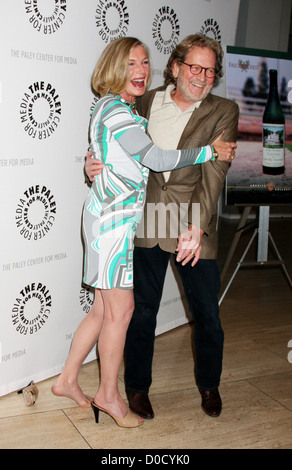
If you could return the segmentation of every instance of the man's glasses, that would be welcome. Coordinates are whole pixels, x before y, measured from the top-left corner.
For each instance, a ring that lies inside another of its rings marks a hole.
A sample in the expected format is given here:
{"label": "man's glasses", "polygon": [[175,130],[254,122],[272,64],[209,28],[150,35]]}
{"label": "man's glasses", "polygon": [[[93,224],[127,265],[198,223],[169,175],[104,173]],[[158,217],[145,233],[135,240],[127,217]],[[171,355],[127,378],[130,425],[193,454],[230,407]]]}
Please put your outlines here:
{"label": "man's glasses", "polygon": [[180,62],[190,67],[190,70],[193,75],[197,75],[200,74],[202,70],[205,70],[206,72],[206,77],[211,78],[215,77],[216,73],[216,72],[215,68],[210,67],[206,68],[201,66],[197,64],[188,64],[184,62]]}

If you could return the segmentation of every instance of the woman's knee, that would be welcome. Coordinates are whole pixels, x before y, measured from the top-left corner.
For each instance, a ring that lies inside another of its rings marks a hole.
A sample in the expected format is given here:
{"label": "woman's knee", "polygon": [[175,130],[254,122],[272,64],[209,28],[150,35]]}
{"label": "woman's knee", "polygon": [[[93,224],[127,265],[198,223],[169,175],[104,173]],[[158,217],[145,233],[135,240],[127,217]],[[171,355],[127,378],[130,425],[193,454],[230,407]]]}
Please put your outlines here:
{"label": "woman's knee", "polygon": [[134,308],[134,301],[133,296],[129,297],[125,298],[127,299],[123,299],[123,301],[116,306],[117,314],[123,318],[125,320],[123,321],[129,322],[131,319],[133,314]]}
{"label": "woman's knee", "polygon": [[132,317],[134,309],[134,303],[133,294],[128,294],[130,295],[124,294],[126,295],[120,295],[112,298],[110,302],[106,302],[105,315],[107,319],[114,322],[118,321],[128,325]]}

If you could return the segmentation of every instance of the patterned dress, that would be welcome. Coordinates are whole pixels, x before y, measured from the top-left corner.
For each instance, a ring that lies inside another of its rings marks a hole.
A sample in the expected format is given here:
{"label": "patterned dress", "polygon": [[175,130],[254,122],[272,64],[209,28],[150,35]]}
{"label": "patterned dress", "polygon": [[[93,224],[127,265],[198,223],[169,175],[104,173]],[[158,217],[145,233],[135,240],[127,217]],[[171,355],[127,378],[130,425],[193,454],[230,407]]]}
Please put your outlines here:
{"label": "patterned dress", "polygon": [[155,146],[145,132],[147,121],[143,118],[134,114],[127,103],[118,96],[107,95],[98,101],[91,118],[90,131],[91,150],[95,157],[104,163],[105,167],[92,185],[85,202],[83,213],[83,235],[85,247],[84,270],[84,283],[96,288],[107,289],[115,288],[128,289],[133,289],[133,243],[136,227],[142,217],[148,178],[149,168],[155,171],[166,171],[204,162],[213,158],[212,148],[208,146],[196,149],[178,150],[162,150]]}

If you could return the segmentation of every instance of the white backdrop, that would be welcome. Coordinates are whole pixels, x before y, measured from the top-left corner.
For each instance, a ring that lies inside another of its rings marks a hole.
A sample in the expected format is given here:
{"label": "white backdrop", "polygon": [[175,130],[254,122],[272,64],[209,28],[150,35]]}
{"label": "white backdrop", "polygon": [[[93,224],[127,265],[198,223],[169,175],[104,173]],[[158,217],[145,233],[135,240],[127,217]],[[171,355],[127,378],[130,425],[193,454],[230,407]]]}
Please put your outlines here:
{"label": "white backdrop", "polygon": [[[85,196],[88,190],[83,173],[84,159],[88,145],[88,125],[94,98],[90,88],[90,78],[98,56],[110,40],[122,35],[136,36],[150,46],[154,68],[152,87],[162,84],[164,66],[173,47],[188,34],[200,31],[221,41],[222,46],[233,45],[236,31],[239,0],[182,0],[178,1],[136,0],[9,0],[2,5],[0,24],[1,57],[0,88],[0,124],[1,128],[0,155],[0,198],[1,216],[0,275],[1,296],[0,329],[0,396],[19,389],[33,380],[37,382],[60,372],[66,359],[75,329],[89,309],[94,295],[82,285],[82,267],[83,251],[80,231],[81,213]],[[169,268],[157,326],[157,334],[188,321],[173,274]],[[225,85],[223,80],[214,93],[225,95]],[[95,359],[94,349],[86,360]]]}

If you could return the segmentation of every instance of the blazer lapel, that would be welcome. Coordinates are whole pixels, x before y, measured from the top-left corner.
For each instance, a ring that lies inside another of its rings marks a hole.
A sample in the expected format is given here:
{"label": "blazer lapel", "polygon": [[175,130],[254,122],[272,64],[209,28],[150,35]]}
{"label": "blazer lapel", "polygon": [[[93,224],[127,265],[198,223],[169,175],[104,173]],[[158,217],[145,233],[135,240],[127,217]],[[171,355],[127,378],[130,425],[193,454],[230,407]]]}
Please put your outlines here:
{"label": "blazer lapel", "polygon": [[188,122],[182,134],[177,148],[180,149],[184,148],[188,140],[196,133],[196,137],[200,138],[200,130],[201,126],[205,126],[206,122],[206,119],[210,113],[214,111],[213,107],[210,103],[211,100],[210,93],[202,102],[199,108],[195,109]]}

